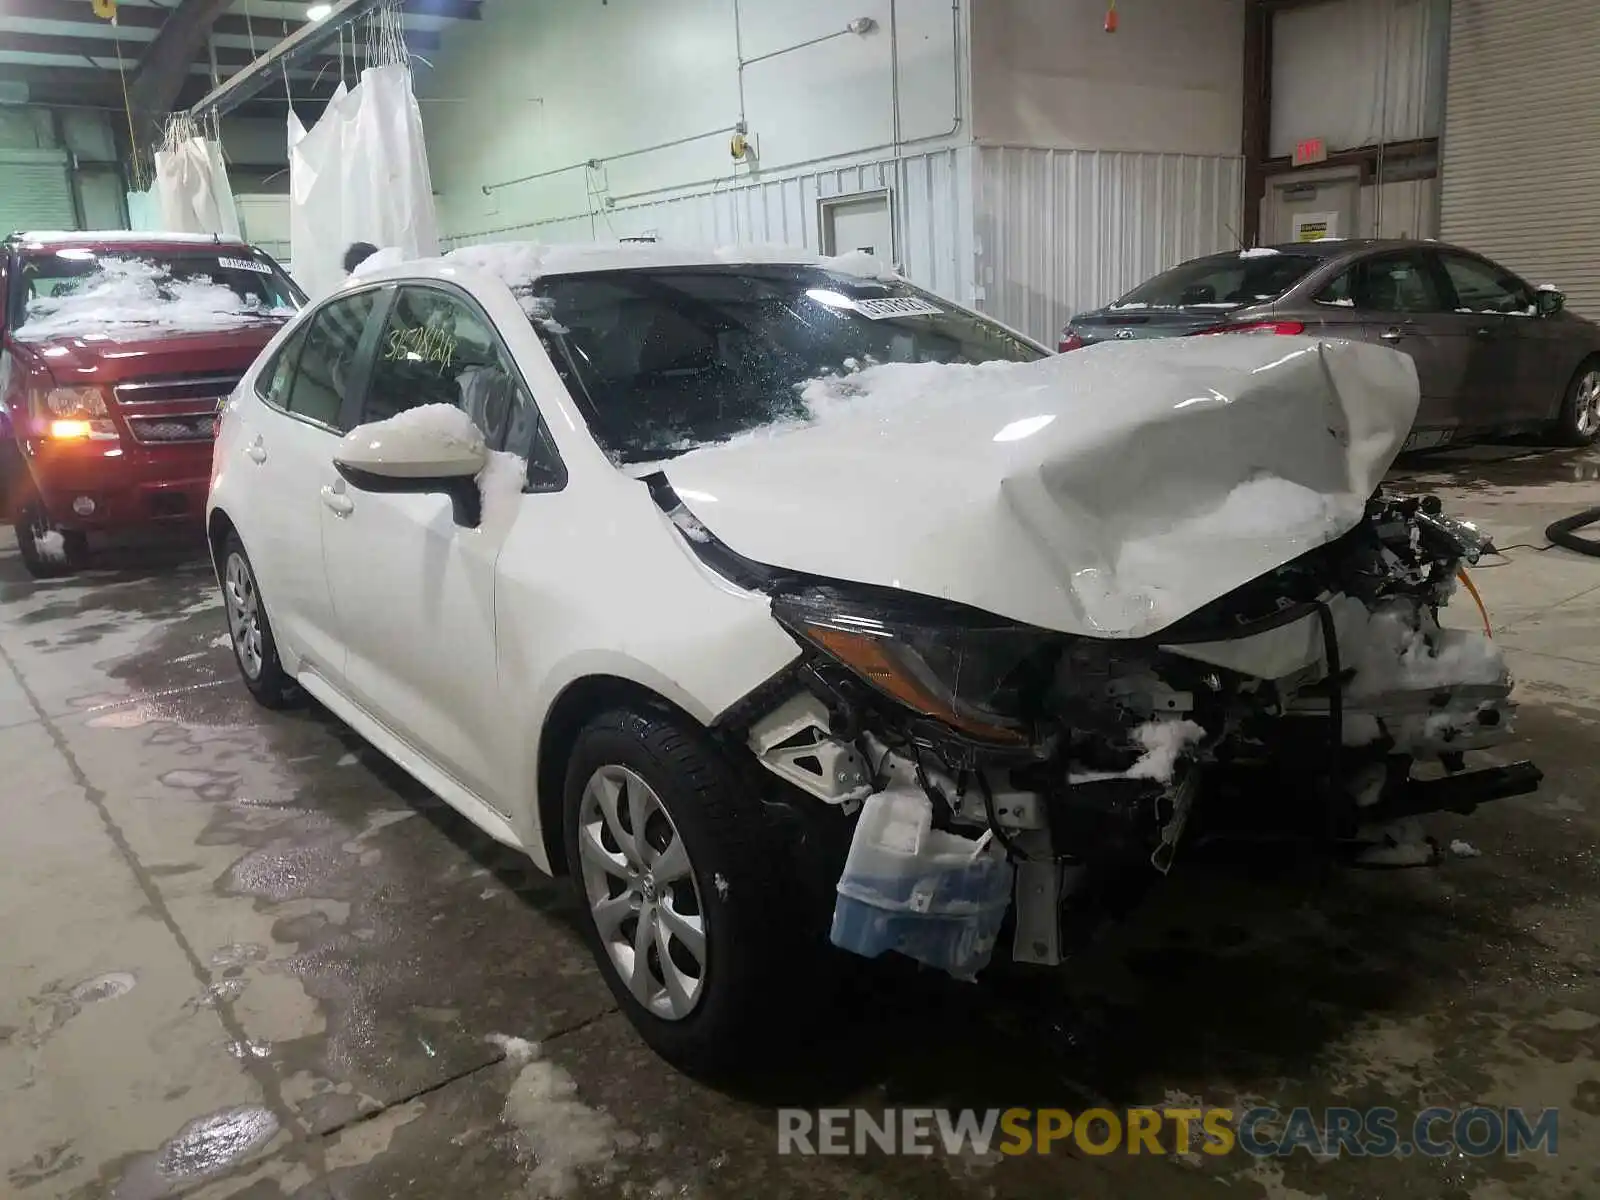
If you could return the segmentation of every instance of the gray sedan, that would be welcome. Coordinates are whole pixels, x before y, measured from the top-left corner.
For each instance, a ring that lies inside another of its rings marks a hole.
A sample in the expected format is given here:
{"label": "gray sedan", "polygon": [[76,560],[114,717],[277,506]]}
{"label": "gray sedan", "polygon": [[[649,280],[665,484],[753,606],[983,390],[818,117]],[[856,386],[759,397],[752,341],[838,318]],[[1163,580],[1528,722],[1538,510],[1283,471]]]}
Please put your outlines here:
{"label": "gray sedan", "polygon": [[1243,332],[1320,335],[1379,342],[1409,353],[1417,364],[1422,404],[1407,448],[1426,448],[1477,435],[1533,431],[1550,433],[1566,444],[1591,444],[1600,432],[1600,326],[1564,309],[1564,295],[1548,285],[1535,287],[1483,256],[1442,243],[1390,240],[1329,240],[1224,253],[1189,261],[1151,279],[1106,308],[1075,316],[1063,331],[1059,347],[1063,352],[1104,340]]}

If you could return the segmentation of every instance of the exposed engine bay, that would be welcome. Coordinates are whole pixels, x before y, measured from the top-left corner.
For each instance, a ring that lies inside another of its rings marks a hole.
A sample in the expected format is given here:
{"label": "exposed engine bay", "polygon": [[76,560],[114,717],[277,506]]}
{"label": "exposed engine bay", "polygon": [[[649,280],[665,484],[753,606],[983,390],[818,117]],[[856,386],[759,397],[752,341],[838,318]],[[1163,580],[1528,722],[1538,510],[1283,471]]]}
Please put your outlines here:
{"label": "exposed engine bay", "polygon": [[[963,606],[867,585],[834,583],[752,563],[724,547],[657,477],[651,491],[704,564],[738,585],[770,594],[773,614],[808,651],[796,667],[722,722],[768,772],[855,824],[849,854],[839,869],[833,941],[870,957],[891,948],[965,978],[985,966],[1008,925],[1013,960],[1048,965],[1062,962],[1105,915],[1115,915],[1170,868],[1197,831],[1215,828],[1244,779],[1276,799],[1272,817],[1328,842],[1352,842],[1374,824],[1533,790],[1540,775],[1530,763],[1465,772],[1464,754],[1504,739],[1515,715],[1509,672],[1488,631],[1444,628],[1438,618],[1489,543],[1474,527],[1442,515],[1435,499],[1376,494],[1354,528],[1144,639],[1098,639],[1038,629]],[[1423,782],[1415,769],[1430,762],[1439,778]]]}

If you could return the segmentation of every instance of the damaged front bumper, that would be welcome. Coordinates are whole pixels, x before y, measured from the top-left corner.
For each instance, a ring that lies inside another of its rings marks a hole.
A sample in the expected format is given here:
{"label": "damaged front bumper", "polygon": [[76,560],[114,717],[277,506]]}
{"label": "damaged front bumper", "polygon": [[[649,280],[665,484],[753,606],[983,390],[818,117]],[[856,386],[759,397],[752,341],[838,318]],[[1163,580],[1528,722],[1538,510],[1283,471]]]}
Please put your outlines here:
{"label": "damaged front bumper", "polygon": [[[849,833],[849,849],[822,856],[835,899],[833,939],[869,957],[891,949],[964,978],[977,973],[1008,938],[1014,961],[1050,965],[1067,959],[1095,925],[1128,909],[1195,836],[1310,837],[1339,845],[1355,839],[1364,826],[1528,792],[1540,779],[1531,763],[1466,772],[1463,755],[1506,739],[1516,714],[1510,677],[1488,634],[1442,628],[1437,619],[1469,554],[1460,534],[1416,502],[1375,498],[1362,526],[1149,639],[1110,642],[1033,629],[948,603],[775,573],[755,582],[774,596],[773,613],[808,651],[789,678],[728,726],[757,762]],[[1442,765],[1441,781],[1413,779],[1418,762]]]}

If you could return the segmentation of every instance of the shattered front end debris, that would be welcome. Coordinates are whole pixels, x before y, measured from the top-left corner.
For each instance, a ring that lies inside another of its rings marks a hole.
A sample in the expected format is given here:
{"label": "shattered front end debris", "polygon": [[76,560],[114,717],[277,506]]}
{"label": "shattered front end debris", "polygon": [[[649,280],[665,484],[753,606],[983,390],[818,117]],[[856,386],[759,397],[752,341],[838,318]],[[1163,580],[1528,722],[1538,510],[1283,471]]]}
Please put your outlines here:
{"label": "shattered front end debris", "polygon": [[[1373,493],[1351,511],[1346,490],[1382,478],[1415,409],[1415,375],[1368,347],[1291,349],[1260,343],[1189,359],[1162,357],[1152,386],[1230,401],[1222,383],[1249,399],[1256,386],[1312,415],[1321,396],[1321,424],[1303,436],[1326,438],[1344,457],[1288,446],[1275,463],[1258,443],[1235,473],[1247,480],[1321,479],[1324,499],[1315,529],[1306,504],[1282,527],[1283,513],[1238,511],[1240,491],[1209,465],[1199,486],[1216,506],[1200,513],[1174,480],[1163,480],[1166,499],[1187,513],[1188,538],[1125,539],[1112,557],[1141,564],[1113,607],[1131,621],[1113,632],[1097,631],[1082,572],[1107,561],[1100,529],[1067,528],[1076,510],[1063,500],[1081,463],[1058,442],[1037,455],[1024,485],[1015,455],[998,492],[1033,542],[1053,555],[1056,578],[1073,578],[1078,616],[1045,626],[1016,617],[1043,604],[1013,593],[1005,616],[948,587],[938,596],[892,585],[902,564],[935,582],[930,530],[905,517],[897,529],[916,551],[899,557],[891,540],[874,548],[882,568],[852,570],[853,582],[807,569],[826,556],[817,536],[792,566],[761,563],[723,541],[719,528],[750,531],[720,491],[712,526],[681,500],[667,474],[651,478],[652,493],[690,552],[732,585],[770,596],[773,614],[803,649],[799,663],[721,725],[780,786],[811,843],[837,847],[816,857],[836,895],[834,943],[870,957],[891,950],[970,979],[1007,939],[1016,962],[1059,964],[1101,923],[1132,906],[1198,834],[1302,835],[1353,846],[1376,824],[1532,790],[1540,776],[1530,764],[1465,773],[1463,755],[1507,737],[1515,714],[1508,670],[1488,631],[1444,627],[1439,616],[1486,544],[1474,528],[1443,516],[1432,499]],[[1120,379],[1133,388],[1143,356],[1128,355]],[[1439,763],[1443,779],[1418,782],[1414,767]]]}

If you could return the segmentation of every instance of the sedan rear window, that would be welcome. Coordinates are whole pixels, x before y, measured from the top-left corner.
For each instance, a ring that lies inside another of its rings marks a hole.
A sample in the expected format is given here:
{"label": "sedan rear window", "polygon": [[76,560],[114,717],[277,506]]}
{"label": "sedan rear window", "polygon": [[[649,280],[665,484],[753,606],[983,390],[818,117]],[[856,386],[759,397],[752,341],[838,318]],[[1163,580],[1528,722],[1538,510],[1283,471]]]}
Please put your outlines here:
{"label": "sedan rear window", "polygon": [[865,279],[812,266],[753,266],[616,271],[543,278],[528,304],[535,312],[534,323],[603,448],[619,463],[654,461],[806,413],[799,390],[814,378],[846,375],[883,362],[979,363],[993,360],[1032,361],[1045,352],[994,324],[898,280]]}
{"label": "sedan rear window", "polygon": [[1263,250],[1210,256],[1184,263],[1145,282],[1112,305],[1112,309],[1198,307],[1224,309],[1275,300],[1309,274],[1324,259],[1314,255]]}

